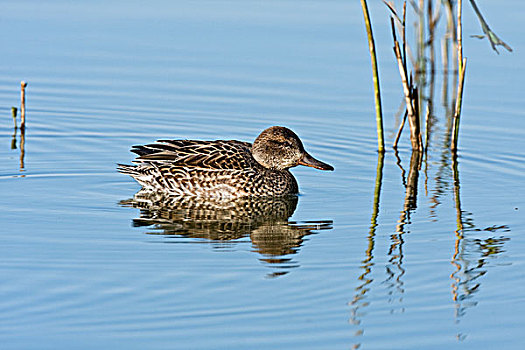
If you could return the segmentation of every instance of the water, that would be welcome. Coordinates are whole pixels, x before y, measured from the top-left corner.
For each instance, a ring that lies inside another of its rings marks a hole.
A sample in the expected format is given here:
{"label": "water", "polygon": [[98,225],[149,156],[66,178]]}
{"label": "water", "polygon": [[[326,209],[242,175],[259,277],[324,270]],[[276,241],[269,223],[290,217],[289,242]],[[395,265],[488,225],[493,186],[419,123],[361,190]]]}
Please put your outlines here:
{"label": "water", "polygon": [[[66,2],[4,1],[1,6],[0,106],[3,116],[0,126],[0,188],[2,194],[0,248],[0,341],[2,349],[81,349],[100,348],[155,349],[238,349],[459,348],[522,348],[525,299],[521,291],[525,281],[524,199],[525,161],[522,83],[525,76],[522,53],[525,43],[516,25],[524,15],[525,4],[508,0],[504,7],[484,2],[479,4],[493,30],[513,47],[514,53],[493,54],[487,42],[467,37],[480,31],[472,10],[465,4],[465,53],[469,57],[457,171],[445,147],[446,116],[439,102],[435,108],[436,121],[427,155],[420,170],[412,166],[407,135],[403,135],[398,161],[390,147],[378,178],[373,99],[365,34],[358,2],[244,1],[110,2]],[[293,169],[302,191],[298,198],[278,203],[238,203],[233,208],[203,207],[198,203],[147,203],[142,206],[131,200],[140,188],[132,179],[115,172],[116,163],[131,162],[130,146],[162,138],[235,139],[251,141],[269,125],[286,125],[298,133],[310,153],[337,168],[332,174],[305,168]],[[396,66],[393,62],[386,10],[379,3],[371,7],[379,50],[388,145],[396,131],[395,117],[402,94]],[[14,136],[10,107],[19,104],[19,83],[26,79],[28,118],[22,158],[20,134]],[[434,99],[441,101],[439,84]]]}

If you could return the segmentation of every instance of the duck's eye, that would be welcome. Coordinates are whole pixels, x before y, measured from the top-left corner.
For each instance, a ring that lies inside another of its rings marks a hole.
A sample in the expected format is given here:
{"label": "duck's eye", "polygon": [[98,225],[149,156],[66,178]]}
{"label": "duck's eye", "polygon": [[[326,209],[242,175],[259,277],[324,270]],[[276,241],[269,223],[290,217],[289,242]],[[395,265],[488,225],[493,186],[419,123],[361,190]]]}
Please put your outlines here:
{"label": "duck's eye", "polygon": [[273,144],[272,145],[272,146],[281,148],[282,147],[287,146],[289,145],[285,142],[278,141],[274,140],[269,140],[269,143]]}

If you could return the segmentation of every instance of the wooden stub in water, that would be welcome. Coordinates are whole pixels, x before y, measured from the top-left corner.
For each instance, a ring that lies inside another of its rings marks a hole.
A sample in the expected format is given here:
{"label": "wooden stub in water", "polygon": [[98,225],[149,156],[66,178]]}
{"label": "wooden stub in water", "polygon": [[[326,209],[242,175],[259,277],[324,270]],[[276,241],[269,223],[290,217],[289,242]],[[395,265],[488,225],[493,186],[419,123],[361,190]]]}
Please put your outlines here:
{"label": "wooden stub in water", "polygon": [[27,85],[28,84],[24,81],[22,81],[21,84],[21,105],[20,109],[21,115],[21,130],[24,130],[25,128],[25,89]]}

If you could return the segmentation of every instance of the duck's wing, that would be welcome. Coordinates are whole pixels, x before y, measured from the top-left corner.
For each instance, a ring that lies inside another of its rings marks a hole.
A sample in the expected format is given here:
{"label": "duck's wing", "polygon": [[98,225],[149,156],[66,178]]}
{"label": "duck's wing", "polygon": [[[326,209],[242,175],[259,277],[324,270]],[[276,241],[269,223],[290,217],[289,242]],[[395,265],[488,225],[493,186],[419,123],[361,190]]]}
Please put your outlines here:
{"label": "duck's wing", "polygon": [[134,162],[137,163],[169,163],[170,166],[208,169],[235,169],[239,170],[253,167],[255,161],[251,154],[251,143],[232,140],[203,141],[195,140],[159,140],[151,144],[139,146],[134,146],[131,151],[138,155]]}

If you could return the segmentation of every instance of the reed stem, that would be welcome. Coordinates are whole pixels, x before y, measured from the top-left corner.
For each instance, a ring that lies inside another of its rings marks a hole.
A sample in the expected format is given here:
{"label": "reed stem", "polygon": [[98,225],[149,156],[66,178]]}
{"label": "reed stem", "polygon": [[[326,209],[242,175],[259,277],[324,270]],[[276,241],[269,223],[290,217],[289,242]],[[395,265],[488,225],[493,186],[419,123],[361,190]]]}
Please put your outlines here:
{"label": "reed stem", "polygon": [[452,135],[451,149],[454,153],[457,149],[459,134],[459,128],[460,118],[462,103],[462,99],[466,68],[467,60],[465,57],[461,65],[461,70],[459,80],[459,84],[457,93],[455,109],[453,126]]}
{"label": "reed stem", "polygon": [[408,113],[409,112],[405,111],[404,115],[401,121],[400,126],[395,139],[393,146],[394,149],[397,149],[397,146],[402,132],[407,118]]}
{"label": "reed stem", "polygon": [[461,110],[463,90],[465,74],[466,63],[466,59],[463,58],[462,45],[462,0],[458,0],[457,5],[457,44],[458,64],[459,78],[456,98],[455,105],[455,109],[453,117],[451,149],[452,152],[456,152],[458,143],[459,133],[459,127]]}
{"label": "reed stem", "polygon": [[361,4],[363,12],[367,34],[373,74],[373,78],[375,97],[376,114],[376,118],[378,141],[378,150],[380,153],[384,152],[384,137],[383,126],[382,111],[380,89],[379,77],[376,54],[375,46],[368,8],[366,0],[361,0]]}

